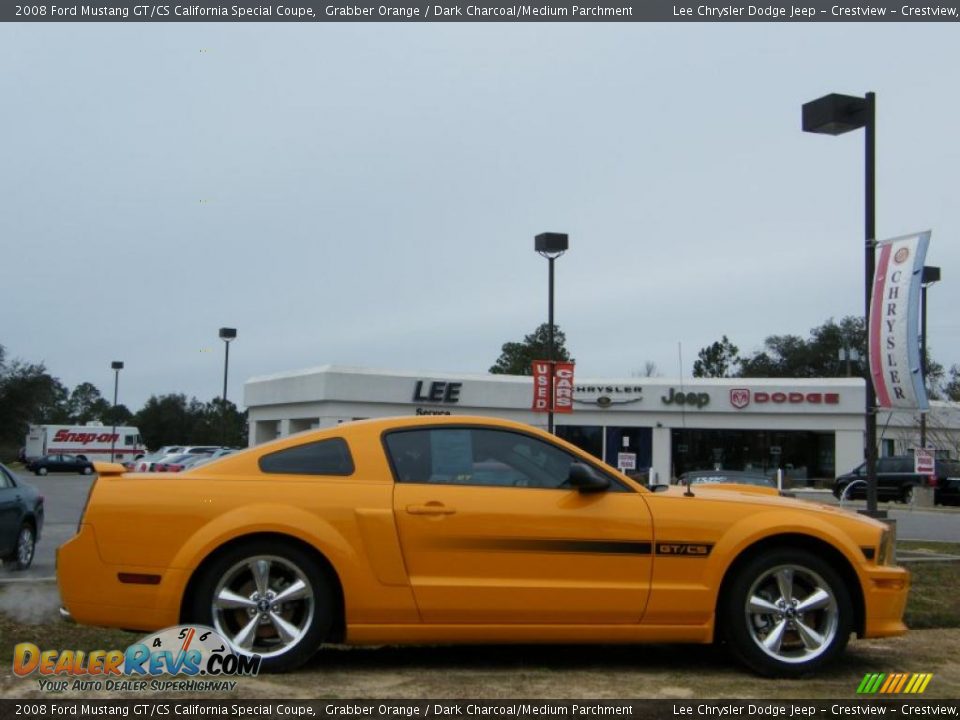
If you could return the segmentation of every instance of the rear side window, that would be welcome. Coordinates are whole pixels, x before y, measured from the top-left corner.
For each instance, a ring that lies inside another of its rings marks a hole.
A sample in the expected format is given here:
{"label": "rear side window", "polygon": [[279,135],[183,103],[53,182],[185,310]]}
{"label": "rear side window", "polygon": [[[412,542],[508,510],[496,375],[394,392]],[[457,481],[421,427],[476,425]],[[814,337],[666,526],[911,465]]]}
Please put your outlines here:
{"label": "rear side window", "polygon": [[259,466],[262,472],[274,474],[294,474],[348,476],[354,473],[354,464],[346,441],[341,438],[333,438],[327,440],[295,446],[266,455],[259,459]]}

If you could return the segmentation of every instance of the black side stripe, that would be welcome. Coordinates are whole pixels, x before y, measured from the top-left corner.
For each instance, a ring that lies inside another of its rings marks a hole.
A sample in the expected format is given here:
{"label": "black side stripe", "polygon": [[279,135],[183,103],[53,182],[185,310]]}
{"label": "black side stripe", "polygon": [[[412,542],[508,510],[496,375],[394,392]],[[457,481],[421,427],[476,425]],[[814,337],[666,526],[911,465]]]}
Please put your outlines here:
{"label": "black side stripe", "polygon": [[690,558],[705,558],[710,555],[714,544],[708,543],[661,541],[656,543],[628,541],[516,538],[459,538],[436,542],[436,548],[470,551],[528,552],[582,554],[631,555],[651,555]]}
{"label": "black side stripe", "polygon": [[438,544],[445,548],[471,551],[544,552],[578,554],[651,555],[651,542],[592,540],[540,539],[513,538],[465,539],[447,540]]}

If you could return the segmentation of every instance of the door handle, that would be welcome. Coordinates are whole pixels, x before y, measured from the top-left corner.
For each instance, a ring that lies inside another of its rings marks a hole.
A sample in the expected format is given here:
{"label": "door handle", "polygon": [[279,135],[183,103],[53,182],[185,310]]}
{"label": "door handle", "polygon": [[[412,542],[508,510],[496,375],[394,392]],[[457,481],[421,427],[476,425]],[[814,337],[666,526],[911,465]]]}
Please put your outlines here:
{"label": "door handle", "polygon": [[429,502],[423,505],[408,505],[406,508],[407,513],[413,515],[450,515],[456,513],[455,509],[446,506],[438,502]]}

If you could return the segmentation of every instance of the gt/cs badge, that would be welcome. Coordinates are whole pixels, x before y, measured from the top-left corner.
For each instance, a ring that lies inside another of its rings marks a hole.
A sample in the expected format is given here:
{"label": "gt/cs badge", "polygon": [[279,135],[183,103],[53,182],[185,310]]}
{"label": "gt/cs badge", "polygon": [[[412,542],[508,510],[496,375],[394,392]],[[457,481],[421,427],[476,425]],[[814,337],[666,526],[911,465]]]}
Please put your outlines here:
{"label": "gt/cs badge", "polygon": [[693,557],[707,557],[712,549],[712,545],[699,543],[657,543],[657,555],[667,555]]}

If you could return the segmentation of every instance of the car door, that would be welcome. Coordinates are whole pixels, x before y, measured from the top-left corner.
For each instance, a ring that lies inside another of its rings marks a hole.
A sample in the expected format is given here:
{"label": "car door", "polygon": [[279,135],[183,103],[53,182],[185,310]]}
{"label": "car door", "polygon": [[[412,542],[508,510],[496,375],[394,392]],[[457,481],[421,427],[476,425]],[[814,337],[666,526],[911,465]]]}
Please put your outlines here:
{"label": "car door", "polygon": [[0,555],[6,556],[13,550],[19,530],[21,511],[20,493],[13,478],[8,474],[5,468],[0,467]]}
{"label": "car door", "polygon": [[616,624],[640,622],[650,587],[652,524],[642,493],[613,478],[607,491],[584,493],[567,486],[571,465],[584,459],[534,436],[498,428],[444,426],[394,431],[383,439],[395,476],[394,511],[406,567],[423,622],[458,623]]}

